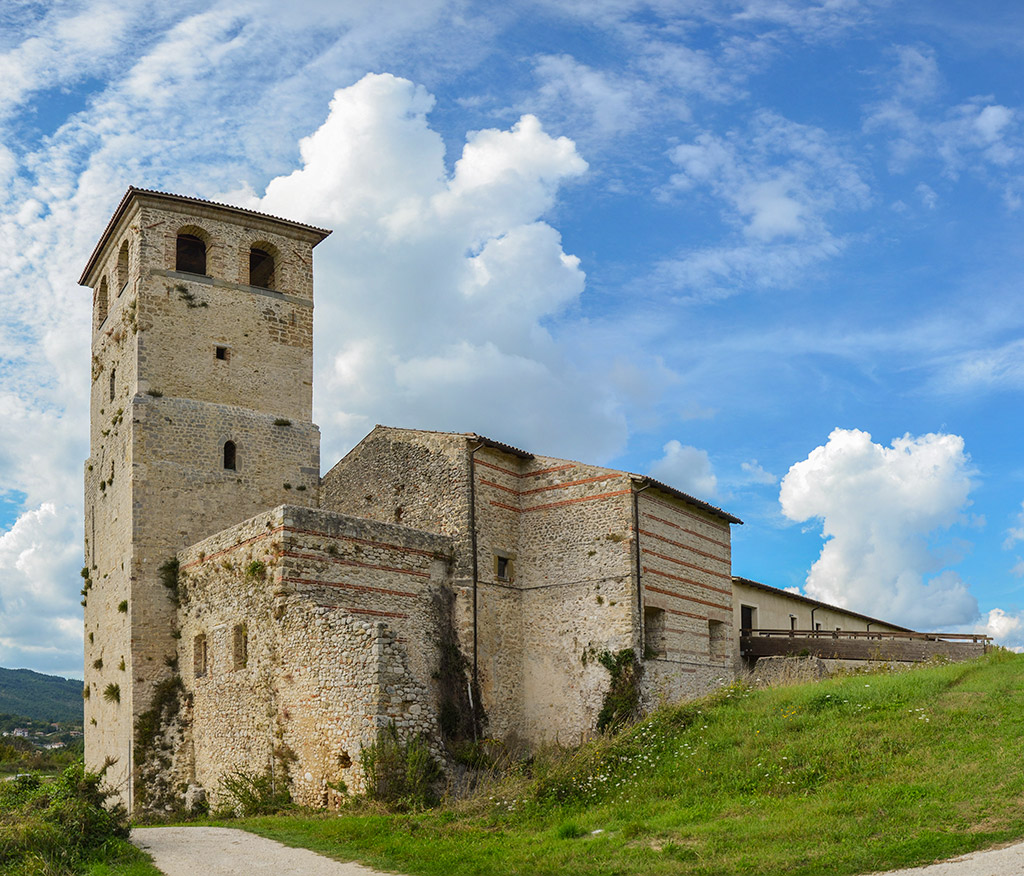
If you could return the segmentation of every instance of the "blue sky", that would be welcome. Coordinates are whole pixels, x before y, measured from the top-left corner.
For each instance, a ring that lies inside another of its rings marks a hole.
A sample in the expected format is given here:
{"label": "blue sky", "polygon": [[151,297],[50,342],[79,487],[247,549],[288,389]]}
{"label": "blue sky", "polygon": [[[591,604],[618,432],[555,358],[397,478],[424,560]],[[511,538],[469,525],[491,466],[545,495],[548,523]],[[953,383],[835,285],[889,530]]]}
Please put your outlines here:
{"label": "blue sky", "polygon": [[1012,3],[743,0],[732,2],[304,2],[51,2],[0,1],[0,413],[0,665],[80,675],[81,471],[87,454],[90,294],[74,284],[98,235],[128,184],[225,201],[336,229],[317,251],[315,414],[328,467],[376,423],[486,434],[529,449],[654,474],[743,518],[734,531],[734,573],[923,629],[985,629],[1012,648],[1024,645],[1024,465],[1018,452],[1024,365],[1021,220],[1024,207],[1024,10]]}

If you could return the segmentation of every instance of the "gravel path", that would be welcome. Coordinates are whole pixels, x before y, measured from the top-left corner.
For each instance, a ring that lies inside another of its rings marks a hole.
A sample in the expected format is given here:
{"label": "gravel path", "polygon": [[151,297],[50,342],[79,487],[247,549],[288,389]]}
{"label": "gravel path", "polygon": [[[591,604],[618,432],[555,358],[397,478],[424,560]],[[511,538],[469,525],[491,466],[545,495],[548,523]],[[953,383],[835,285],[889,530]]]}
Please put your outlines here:
{"label": "gravel path", "polygon": [[1021,876],[1024,872],[1024,842],[1005,847],[977,852],[942,862],[918,868],[891,871],[880,876]]}
{"label": "gravel path", "polygon": [[382,876],[379,871],[354,863],[342,863],[308,850],[292,848],[271,840],[237,829],[195,826],[179,827],[133,828],[130,841],[153,857],[155,865],[167,876],[303,876]]}
{"label": "gravel path", "polygon": [[[354,863],[342,863],[307,850],[288,847],[274,841],[238,829],[198,827],[134,828],[130,840],[152,856],[157,867],[167,876],[262,876],[383,876],[382,872]],[[1024,842],[1010,846],[975,853],[924,867],[894,871],[878,876],[1022,876],[1024,872]]]}

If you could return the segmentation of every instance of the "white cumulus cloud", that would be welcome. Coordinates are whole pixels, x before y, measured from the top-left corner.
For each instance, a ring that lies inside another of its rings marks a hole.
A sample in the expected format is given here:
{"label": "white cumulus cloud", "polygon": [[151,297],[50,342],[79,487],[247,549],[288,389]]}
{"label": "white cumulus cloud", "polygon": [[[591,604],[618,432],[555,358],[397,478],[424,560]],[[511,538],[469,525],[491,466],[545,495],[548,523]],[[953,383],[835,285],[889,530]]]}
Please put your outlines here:
{"label": "white cumulus cloud", "polygon": [[577,258],[563,251],[559,232],[543,218],[555,204],[560,187],[584,173],[588,166],[569,139],[549,136],[536,116],[525,115],[509,128],[471,132],[451,171],[446,170],[444,141],[427,120],[435,99],[422,87],[390,74],[372,74],[335,93],[327,120],[300,144],[302,167],[269,183],[264,198],[246,205],[333,228],[335,233],[317,249],[317,416],[325,431],[325,462],[345,451],[375,422],[449,430],[477,431],[541,451],[601,459],[617,451],[625,439],[625,422],[608,393],[567,362],[551,335],[550,326],[577,304],[586,279]]}
{"label": "white cumulus cloud", "polygon": [[972,622],[977,616],[978,604],[956,572],[946,567],[951,545],[938,545],[941,535],[958,521],[969,504],[972,468],[961,437],[942,433],[895,439],[889,447],[873,442],[869,433],[858,430],[834,429],[827,443],[813,450],[806,459],[793,465],[781,483],[780,500],[785,516],[795,521],[819,520],[826,543],[808,575],[805,589],[808,596],[916,628],[932,628]]}
{"label": "white cumulus cloud", "polygon": [[717,480],[707,451],[683,444],[674,439],[666,443],[663,448],[664,455],[650,465],[650,475],[696,497],[709,497],[715,494],[717,487]]}

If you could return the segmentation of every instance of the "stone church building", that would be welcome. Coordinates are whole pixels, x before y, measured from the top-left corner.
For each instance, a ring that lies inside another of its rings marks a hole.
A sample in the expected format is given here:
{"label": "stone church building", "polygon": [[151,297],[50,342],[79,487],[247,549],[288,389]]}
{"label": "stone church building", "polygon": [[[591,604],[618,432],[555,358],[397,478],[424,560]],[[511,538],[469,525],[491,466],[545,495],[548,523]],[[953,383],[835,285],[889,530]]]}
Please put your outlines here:
{"label": "stone church building", "polygon": [[294,799],[308,805],[332,805],[339,788],[361,789],[360,751],[392,720],[403,734],[424,733],[441,760],[445,739],[483,734],[528,745],[550,740],[573,743],[593,732],[610,677],[596,657],[630,648],[642,663],[641,696],[646,705],[700,695],[732,677],[737,656],[729,532],[737,517],[648,477],[528,452],[479,435],[377,427],[321,479],[318,427],[312,422],[313,249],[330,231],[200,199],[129,188],[102,235],[79,281],[94,291],[90,455],[85,467],[85,756],[90,769],[112,760],[108,774],[133,807],[165,805],[192,784],[215,797],[221,776],[238,769],[287,775]]}

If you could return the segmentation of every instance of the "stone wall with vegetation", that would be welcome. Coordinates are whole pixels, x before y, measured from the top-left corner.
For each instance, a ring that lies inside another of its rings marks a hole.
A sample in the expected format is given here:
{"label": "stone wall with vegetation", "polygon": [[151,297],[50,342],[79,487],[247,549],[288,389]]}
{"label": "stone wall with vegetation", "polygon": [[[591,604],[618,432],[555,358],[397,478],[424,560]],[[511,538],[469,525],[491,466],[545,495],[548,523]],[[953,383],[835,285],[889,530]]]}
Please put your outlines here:
{"label": "stone wall with vegetation", "polygon": [[451,544],[444,537],[306,508],[281,506],[200,542],[181,552],[180,664],[184,683],[192,698],[195,779],[217,804],[221,778],[237,770],[270,775],[288,784],[294,799],[309,806],[334,805],[342,792],[362,789],[361,748],[374,742],[380,729],[393,721],[403,736],[424,734],[440,761],[436,695],[431,678],[438,668],[436,619],[430,595],[445,584]]}

